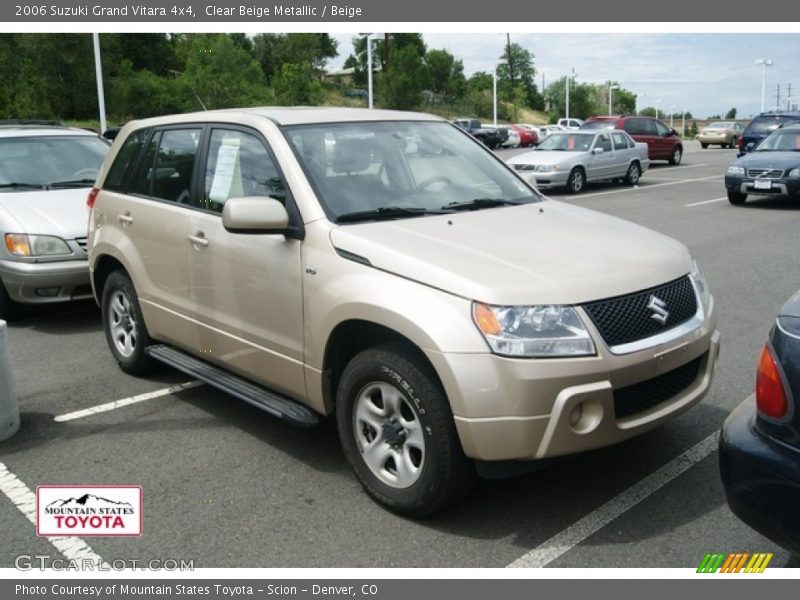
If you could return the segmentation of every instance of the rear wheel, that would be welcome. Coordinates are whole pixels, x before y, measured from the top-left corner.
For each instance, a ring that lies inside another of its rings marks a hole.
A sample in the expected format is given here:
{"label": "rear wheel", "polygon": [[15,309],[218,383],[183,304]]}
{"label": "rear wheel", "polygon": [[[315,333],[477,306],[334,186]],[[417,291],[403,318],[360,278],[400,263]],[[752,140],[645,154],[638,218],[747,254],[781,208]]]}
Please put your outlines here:
{"label": "rear wheel", "polygon": [[669,162],[672,165],[679,165],[682,159],[682,155],[683,151],[681,146],[675,146],[670,157]]}
{"label": "rear wheel", "polygon": [[145,353],[145,349],[151,342],[141,312],[133,283],[124,271],[119,270],[112,273],[108,278],[103,289],[102,304],[102,312],[103,326],[109,348],[124,372],[134,375],[142,375],[152,370],[155,362]]}
{"label": "rear wheel", "polygon": [[702,150],[703,149],[707,149],[709,144],[707,143],[701,143]]}
{"label": "rear wheel", "polygon": [[338,430],[343,449],[358,478],[369,495],[392,510],[409,516],[422,517],[441,509],[461,498],[470,488],[475,477],[474,464],[463,454],[448,401],[429,368],[416,351],[405,345],[393,343],[379,346],[360,352],[345,368],[338,388],[336,409]]}
{"label": "rear wheel", "polygon": [[727,193],[728,198],[730,203],[734,205],[740,205],[744,204],[747,198],[747,194],[745,194],[738,192],[729,190]]}
{"label": "rear wheel", "polygon": [[730,144],[727,147],[731,149],[736,148],[738,140],[737,137],[734,136],[731,140]]}
{"label": "rear wheel", "polygon": [[568,192],[572,194],[578,193],[582,191],[585,185],[585,174],[581,168],[575,167],[570,173],[568,178],[566,187]]}
{"label": "rear wheel", "polygon": [[631,185],[636,185],[640,179],[641,173],[641,169],[639,163],[633,161],[630,165],[624,179],[624,183]]}

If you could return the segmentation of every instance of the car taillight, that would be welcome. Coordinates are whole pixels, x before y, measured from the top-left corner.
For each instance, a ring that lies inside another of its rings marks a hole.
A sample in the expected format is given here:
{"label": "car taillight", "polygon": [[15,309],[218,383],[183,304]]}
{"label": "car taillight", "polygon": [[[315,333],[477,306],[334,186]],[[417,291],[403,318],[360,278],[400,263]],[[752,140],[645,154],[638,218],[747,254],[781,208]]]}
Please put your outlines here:
{"label": "car taillight", "polygon": [[739,137],[737,140],[737,147],[740,151],[741,150],[744,148],[744,141],[743,137]]}
{"label": "car taillight", "polygon": [[93,207],[100,190],[96,188],[92,188],[88,195],[86,204],[90,211]]}
{"label": "car taillight", "polygon": [[759,413],[769,418],[776,419],[781,419],[785,417],[788,411],[788,403],[779,368],[768,344],[764,344],[758,364],[756,383],[756,404]]}

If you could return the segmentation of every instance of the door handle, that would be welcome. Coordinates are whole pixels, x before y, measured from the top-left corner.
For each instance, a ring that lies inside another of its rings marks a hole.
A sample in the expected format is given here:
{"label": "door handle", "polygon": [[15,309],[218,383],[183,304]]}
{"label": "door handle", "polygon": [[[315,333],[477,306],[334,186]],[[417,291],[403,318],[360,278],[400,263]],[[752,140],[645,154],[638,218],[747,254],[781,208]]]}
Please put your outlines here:
{"label": "door handle", "polygon": [[126,211],[122,214],[118,215],[118,220],[125,228],[133,223],[133,219],[130,215],[130,211]]}
{"label": "door handle", "polygon": [[186,237],[194,246],[198,247],[207,247],[209,244],[209,240],[207,239],[202,231],[198,231],[195,235],[190,235]]}

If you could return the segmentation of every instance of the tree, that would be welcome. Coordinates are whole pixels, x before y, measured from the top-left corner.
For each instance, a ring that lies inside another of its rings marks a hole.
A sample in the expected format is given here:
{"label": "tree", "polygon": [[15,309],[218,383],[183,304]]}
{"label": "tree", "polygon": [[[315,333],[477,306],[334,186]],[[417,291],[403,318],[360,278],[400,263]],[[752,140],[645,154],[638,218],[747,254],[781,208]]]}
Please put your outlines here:
{"label": "tree", "polygon": [[427,88],[427,74],[423,60],[418,48],[414,45],[408,45],[392,51],[392,67],[386,72],[382,73],[381,81],[382,103],[385,107],[400,110],[409,110],[418,107],[422,100],[422,90]]}
{"label": "tree", "polygon": [[182,92],[184,106],[190,110],[197,110],[201,101],[208,109],[263,104],[272,99],[272,95],[267,88],[259,63],[225,34],[188,34],[181,42],[178,53],[184,62],[183,71],[178,77],[177,82]]}
{"label": "tree", "polygon": [[[570,108],[569,113],[571,117],[584,118],[596,113],[596,87],[590,84],[584,84],[570,81]],[[548,85],[545,95],[550,104],[550,114],[555,118],[566,116],[566,77],[562,77]]]}
{"label": "tree", "polygon": [[505,100],[512,101],[514,94],[514,90],[517,86],[521,86],[525,92],[526,105],[532,108],[540,107],[542,102],[535,83],[534,55],[526,49],[515,42],[506,46],[504,53],[500,58],[502,62],[497,66],[498,94]]}
{"label": "tree", "polygon": [[278,75],[273,78],[275,91],[278,102],[283,105],[315,105],[320,103],[322,99],[322,86],[312,75],[310,67],[306,65],[290,63],[284,63]]}
{"label": "tree", "polygon": [[260,64],[264,75],[270,83],[281,70],[282,65],[287,63],[305,65],[311,72],[322,71],[328,59],[337,56],[337,42],[327,33],[290,33],[286,34],[266,33],[257,35],[253,39],[253,55]]}
{"label": "tree", "polygon": [[647,107],[642,109],[639,113],[639,114],[643,116],[656,117],[657,112],[655,108],[651,107]]}
{"label": "tree", "polygon": [[719,113],[708,117],[709,120],[719,120],[722,118]]}
{"label": "tree", "polygon": [[734,107],[729,110],[725,115],[725,119],[736,119],[737,113],[737,109]]}
{"label": "tree", "polygon": [[451,98],[459,98],[464,95],[466,88],[466,81],[463,70],[463,64],[461,60],[456,60],[454,56],[445,50],[429,50],[425,56],[425,62],[428,72],[432,91]]}

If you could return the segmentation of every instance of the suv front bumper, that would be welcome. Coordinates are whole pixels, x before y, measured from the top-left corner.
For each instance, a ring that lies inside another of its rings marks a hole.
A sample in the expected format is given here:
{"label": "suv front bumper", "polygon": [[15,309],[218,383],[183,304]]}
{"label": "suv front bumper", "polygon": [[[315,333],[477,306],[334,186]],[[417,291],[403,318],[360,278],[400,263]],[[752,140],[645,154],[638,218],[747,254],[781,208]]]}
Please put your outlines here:
{"label": "suv front bumper", "polygon": [[786,178],[762,180],[769,183],[769,188],[756,189],[756,179],[751,177],[725,175],[725,186],[728,191],[745,194],[766,195],[774,195],[795,196],[800,195],[800,179],[796,178]]}
{"label": "suv front bumper", "polygon": [[[713,307],[711,314],[698,328],[678,338],[650,348],[623,355],[614,355],[601,343],[597,343],[597,356],[561,359],[511,359],[489,354],[448,354],[429,352],[428,356],[439,374],[451,403],[460,440],[467,456],[487,461],[540,459],[570,454],[615,444],[659,426],[699,402],[709,389],[719,350],[719,337]],[[621,418],[615,414],[622,402],[638,401],[642,396],[641,409]],[[687,378],[686,367],[696,368]]]}

